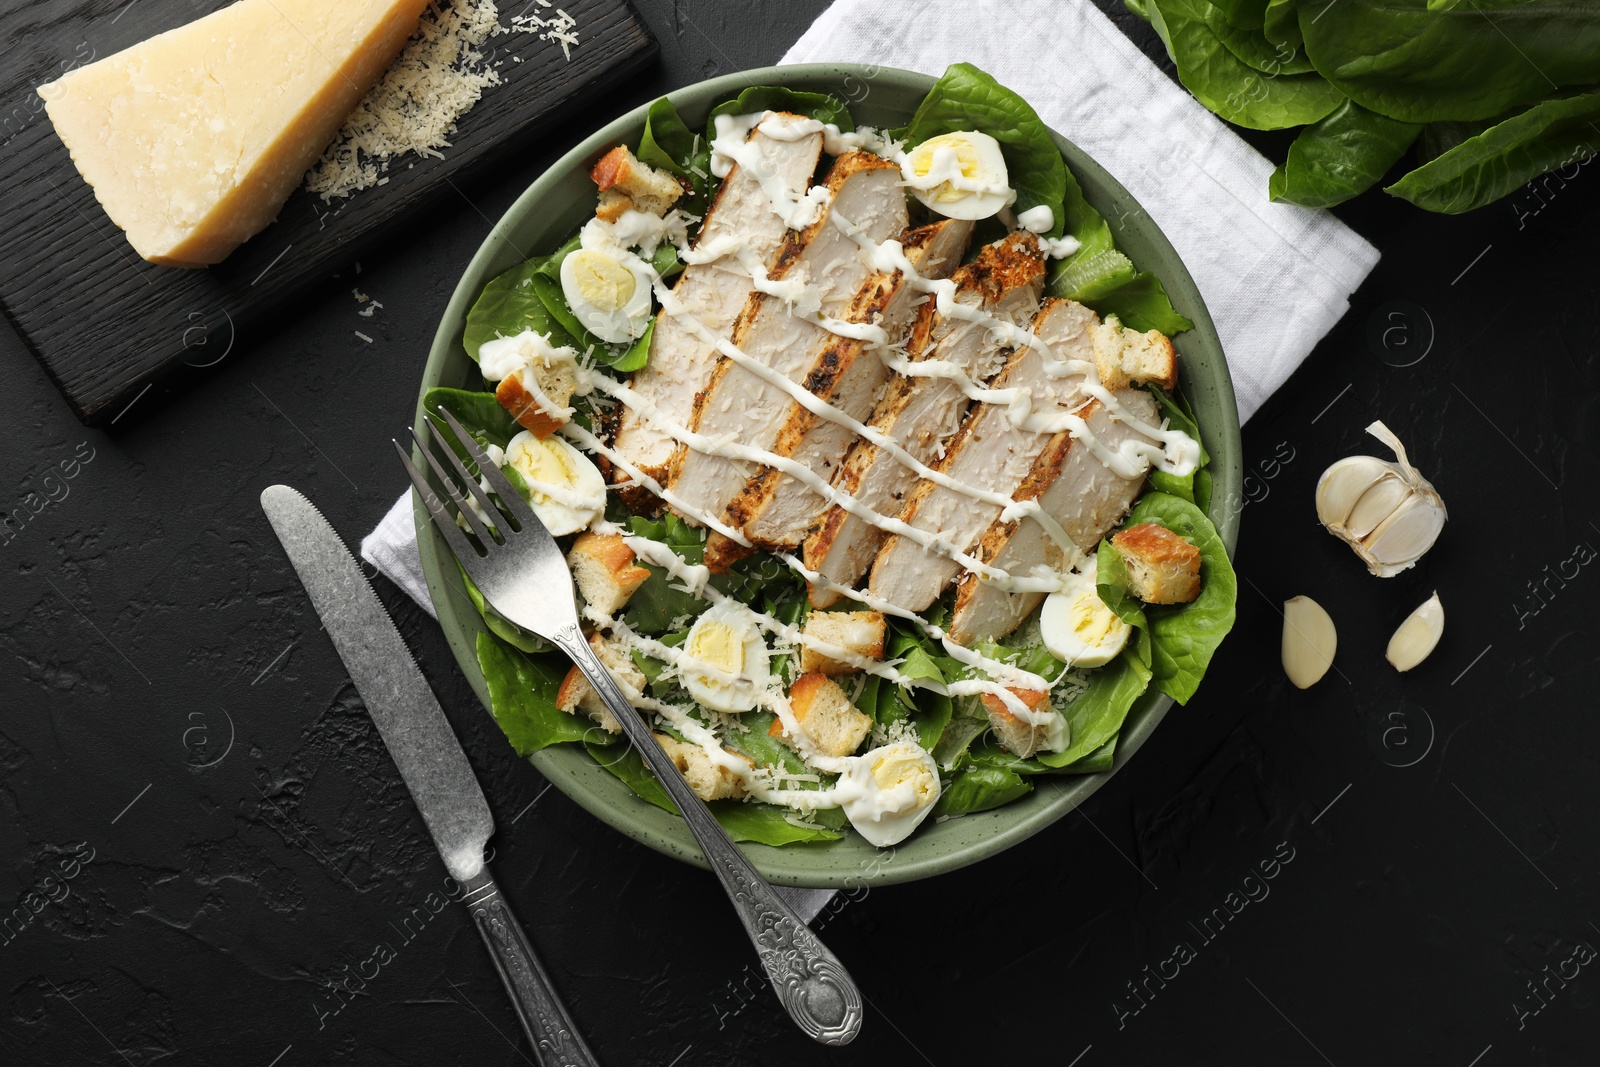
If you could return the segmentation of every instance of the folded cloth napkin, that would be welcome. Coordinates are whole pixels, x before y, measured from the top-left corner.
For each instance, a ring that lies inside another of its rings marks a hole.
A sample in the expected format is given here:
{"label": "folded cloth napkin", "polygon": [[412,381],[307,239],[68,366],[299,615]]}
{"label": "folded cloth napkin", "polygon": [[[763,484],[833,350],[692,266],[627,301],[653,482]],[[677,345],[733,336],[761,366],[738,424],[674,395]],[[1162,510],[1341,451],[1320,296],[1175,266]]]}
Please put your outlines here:
{"label": "folded cloth napkin", "polygon": [[[1201,290],[1226,352],[1243,421],[1285,380],[1348,308],[1348,297],[1377,262],[1377,250],[1327,212],[1270,203],[1266,191],[1272,165],[1159,70],[1088,0],[921,0],[910,4],[879,0],[835,0],[784,57],[782,63],[846,62],[907,68],[937,76],[952,62],[972,62],[1027,99],[1045,122],[1074,141],[1128,189],[1171,241]],[[408,493],[397,502],[361,546],[362,556],[433,613],[423,579]],[[797,909],[808,919],[828,901],[829,891],[795,891]]]}

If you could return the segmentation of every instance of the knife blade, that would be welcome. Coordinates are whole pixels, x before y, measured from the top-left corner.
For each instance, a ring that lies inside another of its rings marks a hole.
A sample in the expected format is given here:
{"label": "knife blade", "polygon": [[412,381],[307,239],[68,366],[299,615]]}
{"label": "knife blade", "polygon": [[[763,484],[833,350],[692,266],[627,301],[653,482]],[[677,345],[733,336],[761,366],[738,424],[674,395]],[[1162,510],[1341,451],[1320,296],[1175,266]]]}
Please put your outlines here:
{"label": "knife blade", "polygon": [[418,808],[451,876],[463,884],[482,872],[484,848],[495,829],[487,801],[456,736],[409,649],[342,538],[306,497],[289,486],[273,485],[262,492],[261,505],[308,594]]}
{"label": "knife blade", "polygon": [[417,806],[490,954],[538,1059],[543,1067],[598,1067],[598,1062],[561,1000],[550,977],[486,867],[483,849],[495,829],[487,801],[457,738],[400,633],[342,539],[312,503],[292,487],[276,485],[263,490],[261,504],[337,650]]}

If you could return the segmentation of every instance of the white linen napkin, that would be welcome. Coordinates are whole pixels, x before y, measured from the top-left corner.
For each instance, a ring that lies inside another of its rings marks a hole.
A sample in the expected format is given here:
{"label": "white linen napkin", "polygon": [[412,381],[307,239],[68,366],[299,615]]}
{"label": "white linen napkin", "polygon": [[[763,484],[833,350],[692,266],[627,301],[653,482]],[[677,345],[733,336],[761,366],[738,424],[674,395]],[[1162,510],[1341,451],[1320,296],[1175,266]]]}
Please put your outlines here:
{"label": "white linen napkin", "polygon": [[[952,62],[971,62],[1026,98],[1045,122],[1080,146],[1128,189],[1166,234],[1196,281],[1219,333],[1233,379],[1241,420],[1246,420],[1286,379],[1348,308],[1348,298],[1377,262],[1377,250],[1327,212],[1269,202],[1266,185],[1273,166],[1162,72],[1088,0],[835,0],[780,62],[850,62],[910,69],[937,76]],[[433,614],[425,586],[407,492],[362,543],[361,555]],[[794,904],[808,921],[831,898],[831,891],[792,891]]]}

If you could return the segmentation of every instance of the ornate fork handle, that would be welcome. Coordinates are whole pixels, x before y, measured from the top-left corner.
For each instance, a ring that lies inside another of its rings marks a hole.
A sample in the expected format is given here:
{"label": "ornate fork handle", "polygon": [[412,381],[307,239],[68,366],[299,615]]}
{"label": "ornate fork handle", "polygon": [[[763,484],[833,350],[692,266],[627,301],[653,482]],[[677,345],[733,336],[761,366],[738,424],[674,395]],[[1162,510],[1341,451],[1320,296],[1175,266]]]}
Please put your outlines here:
{"label": "ornate fork handle", "polygon": [[523,1028],[542,1067],[599,1067],[599,1062],[583,1040],[578,1029],[555,992],[553,984],[486,868],[478,877],[466,883],[463,898],[509,992]]}
{"label": "ornate fork handle", "polygon": [[691,788],[652,735],[649,727],[584,640],[575,625],[560,629],[553,639],[579,667],[678,808],[732,902],[784,1009],[807,1035],[826,1045],[846,1045],[858,1034],[863,1019],[861,994],[841,963],[754,868]]}

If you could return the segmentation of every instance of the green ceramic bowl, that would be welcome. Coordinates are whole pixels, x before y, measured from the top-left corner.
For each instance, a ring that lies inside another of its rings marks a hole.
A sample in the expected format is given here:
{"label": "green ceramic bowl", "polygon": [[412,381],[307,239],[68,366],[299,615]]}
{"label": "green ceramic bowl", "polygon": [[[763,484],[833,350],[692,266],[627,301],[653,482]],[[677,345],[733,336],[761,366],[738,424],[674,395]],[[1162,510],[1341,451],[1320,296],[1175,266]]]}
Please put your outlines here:
{"label": "green ceramic bowl", "polygon": [[[775,884],[808,887],[886,884],[920,879],[968,865],[1018,844],[1071,811],[1135,755],[1173,702],[1152,689],[1133,708],[1122,731],[1113,772],[1052,778],[1023,799],[999,809],[926,825],[903,844],[880,851],[853,834],[835,842],[776,847],[744,845],[755,866]],[[1184,387],[1197,413],[1215,473],[1212,516],[1231,552],[1237,539],[1238,513],[1225,502],[1239,498],[1242,478],[1239,427],[1232,385],[1215,329],[1194,283],[1170,244],[1130,195],[1098,165],[1064,137],[1053,135],[1091,204],[1109,220],[1118,245],[1141,269],[1158,274],[1177,308],[1196,325],[1178,338]],[[437,386],[482,388],[482,379],[461,344],[464,317],[487,281],[530,254],[548,253],[593,213],[595,193],[587,172],[597,157],[618,143],[638,144],[647,111],[642,106],[614,120],[578,145],[532,184],[494,228],[463,274],[439,326],[421,382],[422,391]],[[833,94],[847,100],[857,123],[888,129],[905,124],[934,81],[913,72],[849,65],[813,64],[753,70],[705,81],[669,94],[691,128],[703,127],[709,108],[751,85],[774,84]],[[642,801],[577,746],[555,746],[530,757],[537,769],[564,793],[610,826],[665,854],[704,867],[704,861],[682,820]],[[473,650],[482,622],[459,590],[446,591],[459,580],[450,552],[418,501],[416,515],[423,564],[438,617],[463,672],[487,707],[488,693]],[[419,399],[415,425],[425,426]]]}

